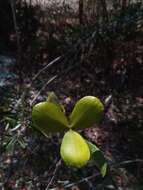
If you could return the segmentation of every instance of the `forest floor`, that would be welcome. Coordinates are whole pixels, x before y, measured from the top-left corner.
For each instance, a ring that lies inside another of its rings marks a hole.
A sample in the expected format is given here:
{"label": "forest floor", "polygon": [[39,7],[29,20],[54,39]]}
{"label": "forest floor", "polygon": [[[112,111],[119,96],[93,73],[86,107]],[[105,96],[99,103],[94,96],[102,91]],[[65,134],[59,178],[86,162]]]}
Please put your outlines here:
{"label": "forest floor", "polygon": [[[31,76],[28,76],[23,73],[23,85],[19,84],[19,79],[10,79],[10,83],[2,88],[1,88],[3,104],[2,111],[3,116],[0,123],[1,129],[1,149],[2,147],[0,162],[0,185],[6,189],[21,190],[46,189],[53,175],[54,179],[49,189],[78,189],[82,190],[95,189],[95,183],[98,189],[117,189],[116,186],[120,189],[142,189],[143,163],[143,156],[142,147],[143,143],[142,138],[143,133],[141,128],[142,122],[142,116],[143,99],[140,93],[129,90],[115,92],[112,90],[105,90],[104,94],[97,86],[93,86],[95,73],[93,72],[87,67],[83,69],[86,75],[86,79],[84,83],[81,80],[81,74],[76,68],[69,71],[65,70],[62,75],[59,74],[58,63],[55,65],[50,67],[40,74],[38,76],[35,81],[31,83],[32,79],[37,75],[31,72]],[[86,95],[91,95],[98,96],[103,102],[108,95],[112,95],[112,102],[106,113],[103,121],[99,126],[95,126],[82,132],[85,137],[100,147],[105,155],[111,168],[111,177],[107,176],[103,180],[100,176],[94,165],[90,164],[83,169],[77,170],[68,167],[63,162],[55,173],[55,166],[59,159],[59,147],[62,135],[57,134],[46,138],[43,136],[32,131],[28,126],[31,120],[26,118],[31,118],[31,107],[28,105],[34,104],[45,99],[50,91],[54,91],[59,98],[60,102],[65,106],[67,114],[70,113],[76,101],[80,98]],[[9,143],[9,139],[15,137],[19,139],[14,143],[9,144],[8,150],[3,149],[6,143]],[[15,117],[17,125],[11,129],[10,122],[7,118],[9,117]],[[98,87],[104,81],[97,81]]]}
{"label": "forest floor", "polygon": [[[29,15],[29,23],[25,22],[23,28],[24,33],[21,32],[22,49],[23,57],[16,53],[15,59],[6,58],[0,55],[0,142],[0,150],[1,154],[0,161],[0,189],[13,190],[40,190],[48,188],[51,189],[78,189],[82,190],[101,189],[140,190],[143,186],[142,175],[143,177],[143,153],[142,149],[143,143],[143,43],[142,37],[134,37],[136,34],[127,39],[119,35],[123,39],[104,41],[100,35],[96,37],[90,31],[92,27],[87,28],[87,33],[73,26],[69,22],[68,29],[65,22],[61,27],[62,22],[57,24],[48,23],[52,30],[48,34],[46,22],[42,25],[36,16]],[[83,136],[99,146],[107,159],[111,171],[109,175],[102,179],[98,172],[96,167],[91,163],[81,170],[77,170],[68,167],[62,162],[57,171],[55,169],[59,159],[59,148],[63,134],[51,135],[47,138],[32,130],[31,125],[31,112],[32,108],[37,102],[44,101],[51,90],[59,97],[60,103],[64,105],[67,116],[72,110],[76,101],[84,96],[91,95],[99,97],[104,104],[106,97],[112,96],[112,101],[105,113],[104,118],[100,125],[82,131]],[[67,41],[63,46],[68,44],[71,48],[66,51],[71,52],[60,58],[56,58],[57,54],[61,51],[56,47],[66,48],[61,47],[61,39]],[[54,57],[57,61],[51,64],[46,53],[47,49],[52,52],[56,48],[57,52],[53,52]],[[12,33],[9,37],[15,50],[16,44],[16,36]],[[65,37],[64,28],[70,33]],[[79,42],[72,39],[79,35]],[[73,37],[68,30],[73,29]],[[23,13],[27,13],[23,6]],[[53,47],[46,47],[51,43]],[[50,182],[54,175],[54,181]],[[39,16],[41,9],[38,13]],[[90,37],[89,32],[92,34]]]}

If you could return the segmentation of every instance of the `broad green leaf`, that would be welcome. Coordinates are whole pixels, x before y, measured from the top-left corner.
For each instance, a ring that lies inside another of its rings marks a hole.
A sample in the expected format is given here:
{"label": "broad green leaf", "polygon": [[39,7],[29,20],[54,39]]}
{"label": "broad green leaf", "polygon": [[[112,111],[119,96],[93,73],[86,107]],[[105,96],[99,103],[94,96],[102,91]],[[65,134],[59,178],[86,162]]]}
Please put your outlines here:
{"label": "broad green leaf", "polygon": [[99,123],[102,118],[104,110],[104,106],[103,105],[99,99],[93,96],[85,96],[77,102],[70,116],[70,127],[76,129],[82,129],[90,127],[94,124],[97,123]]}
{"label": "broad green leaf", "polygon": [[82,136],[78,133],[72,130],[69,130],[64,136],[62,142],[60,150],[61,156],[63,160],[64,160],[66,164],[75,167],[80,168],[87,164],[87,163],[90,158],[90,151],[87,143]]}
{"label": "broad green leaf", "polygon": [[107,172],[107,163],[103,154],[99,148],[94,144],[88,141],[87,142],[89,146],[89,148],[91,152],[91,157],[95,163],[96,166],[99,170],[103,178],[106,174]]}
{"label": "broad green leaf", "polygon": [[35,127],[42,132],[45,136],[49,134],[51,132],[60,132],[65,130],[68,129],[68,122],[64,114],[60,108],[60,107],[53,103],[49,102],[41,102],[33,107],[32,113],[32,117],[33,121]]}

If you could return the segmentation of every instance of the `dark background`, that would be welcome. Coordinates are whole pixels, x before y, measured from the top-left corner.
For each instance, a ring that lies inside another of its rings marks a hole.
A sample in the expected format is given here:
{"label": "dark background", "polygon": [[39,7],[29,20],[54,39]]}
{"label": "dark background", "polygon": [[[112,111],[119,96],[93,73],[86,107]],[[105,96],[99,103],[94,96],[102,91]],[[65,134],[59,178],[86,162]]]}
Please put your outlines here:
{"label": "dark background", "polygon": [[[78,189],[82,190],[97,189],[110,189],[139,190],[143,189],[143,183],[142,179],[143,173],[143,153],[142,149],[143,143],[143,8],[142,1],[113,0],[109,1],[105,0],[87,1],[78,0],[76,10],[71,2],[64,1],[60,5],[54,1],[50,4],[43,4],[16,0],[1,0],[0,3],[0,144],[0,188],[18,190],[46,189],[52,177],[55,176],[49,189]],[[67,115],[70,113],[76,101],[80,98],[87,95],[97,96],[104,102],[109,95],[113,95],[111,103],[107,109],[103,122],[99,125],[83,131],[83,136],[99,146],[104,153],[111,170],[110,174],[103,178],[98,174],[97,169],[94,164],[90,164],[79,170],[68,168],[63,162],[59,169],[54,173],[56,164],[59,158],[59,148],[63,134],[52,135],[47,138],[35,131],[31,127],[31,114],[32,104],[45,100],[49,91],[54,91],[59,98],[60,102],[65,106]],[[37,76],[38,72],[59,56],[61,56],[58,60],[49,67],[45,69]]]}

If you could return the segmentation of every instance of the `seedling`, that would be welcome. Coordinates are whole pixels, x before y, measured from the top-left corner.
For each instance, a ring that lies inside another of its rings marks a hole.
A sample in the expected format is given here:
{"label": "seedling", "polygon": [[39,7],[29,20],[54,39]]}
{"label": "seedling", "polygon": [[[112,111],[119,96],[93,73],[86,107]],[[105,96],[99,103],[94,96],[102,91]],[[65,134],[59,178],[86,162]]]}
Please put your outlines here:
{"label": "seedling", "polygon": [[56,100],[58,100],[54,93],[51,93],[47,100],[47,101],[36,104],[33,108],[32,113],[32,117],[34,126],[46,136],[50,133],[65,132],[62,142],[60,150],[61,157],[66,164],[70,166],[80,168],[86,165],[88,161],[92,158],[94,160],[97,167],[100,171],[103,177],[106,174],[107,166],[105,159],[100,149],[90,142],[87,141],[75,130],[88,128],[92,126],[96,123],[97,125],[101,121],[104,111],[104,107],[101,101],[97,97],[91,96],[86,96],[82,98],[76,103],[74,108],[68,119],[65,115],[64,107]]}

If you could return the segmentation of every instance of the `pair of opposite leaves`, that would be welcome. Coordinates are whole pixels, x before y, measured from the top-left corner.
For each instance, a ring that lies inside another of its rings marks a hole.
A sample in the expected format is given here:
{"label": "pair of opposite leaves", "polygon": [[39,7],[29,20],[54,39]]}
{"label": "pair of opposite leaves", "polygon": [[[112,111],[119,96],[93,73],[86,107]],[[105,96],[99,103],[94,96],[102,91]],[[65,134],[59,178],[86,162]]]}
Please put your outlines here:
{"label": "pair of opposite leaves", "polygon": [[90,158],[90,153],[89,146],[86,141],[85,141],[81,135],[71,129],[82,129],[90,127],[95,123],[97,123],[101,120],[103,113],[104,107],[100,100],[98,98],[91,96],[85,96],[77,102],[68,120],[65,115],[62,106],[56,102],[46,101],[47,102],[42,102],[38,104],[33,107],[32,116],[35,127],[39,130],[45,135],[47,136],[50,132],[61,132],[66,130],[70,130],[64,135],[61,146],[61,156],[64,161],[69,165],[73,166],[80,167],[84,166]]}
{"label": "pair of opposite leaves", "polygon": [[86,96],[82,98],[81,98],[76,104],[68,120],[64,113],[63,108],[61,105],[56,102],[47,101],[39,103],[33,107],[32,116],[35,127],[39,129],[43,134],[47,135],[51,132],[60,132],[65,131],[71,129],[75,129],[77,130],[91,127],[93,124],[97,123],[101,120],[103,113],[104,107],[100,100],[97,98],[93,96]]}

